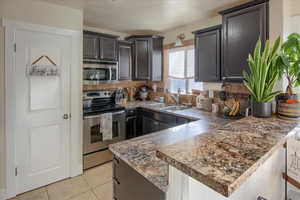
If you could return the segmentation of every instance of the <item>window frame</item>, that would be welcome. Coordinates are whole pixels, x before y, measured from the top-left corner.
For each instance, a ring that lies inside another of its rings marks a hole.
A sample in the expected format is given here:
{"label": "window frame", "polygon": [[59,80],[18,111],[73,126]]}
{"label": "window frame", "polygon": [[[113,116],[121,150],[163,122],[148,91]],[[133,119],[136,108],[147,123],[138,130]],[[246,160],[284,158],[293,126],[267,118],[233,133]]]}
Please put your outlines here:
{"label": "window frame", "polygon": [[[184,80],[185,82],[185,88],[181,88],[181,89],[185,89],[185,95],[189,95],[191,93],[189,92],[190,86],[189,82],[192,78],[192,80],[195,80],[195,73],[193,77],[188,77],[188,51],[191,50],[195,50],[195,45],[189,45],[187,46],[174,48],[168,49],[168,86],[169,91],[173,94],[176,94],[172,92],[170,88],[171,88],[171,83],[170,79]],[[184,78],[180,78],[172,76],[170,76],[170,60],[169,62],[170,57],[170,53],[174,52],[178,52],[176,51],[184,51]],[[194,64],[195,66],[195,63]]]}

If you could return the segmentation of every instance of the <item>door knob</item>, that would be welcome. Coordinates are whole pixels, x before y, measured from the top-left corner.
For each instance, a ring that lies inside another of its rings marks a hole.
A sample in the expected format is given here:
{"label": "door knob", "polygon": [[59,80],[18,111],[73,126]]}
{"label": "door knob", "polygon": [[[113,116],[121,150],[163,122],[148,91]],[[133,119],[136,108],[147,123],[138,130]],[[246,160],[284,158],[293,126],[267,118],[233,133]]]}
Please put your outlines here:
{"label": "door knob", "polygon": [[68,114],[64,114],[63,117],[63,119],[67,120],[68,118],[69,120],[69,115]]}

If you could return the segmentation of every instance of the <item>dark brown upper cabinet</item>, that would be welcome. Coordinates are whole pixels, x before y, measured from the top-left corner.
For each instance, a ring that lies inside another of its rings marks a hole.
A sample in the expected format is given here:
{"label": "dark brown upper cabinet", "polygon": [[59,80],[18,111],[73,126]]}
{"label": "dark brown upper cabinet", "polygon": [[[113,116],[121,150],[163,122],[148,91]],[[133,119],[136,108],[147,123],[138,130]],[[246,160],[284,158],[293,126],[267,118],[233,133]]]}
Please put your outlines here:
{"label": "dark brown upper cabinet", "polygon": [[99,60],[100,58],[100,47],[99,49],[100,43],[99,38],[98,36],[94,34],[89,34],[87,33],[83,35],[83,58],[89,60]]}
{"label": "dark brown upper cabinet", "polygon": [[136,36],[130,36],[125,39],[133,43],[133,68],[132,73],[133,71],[132,78],[134,80],[144,80],[161,81],[163,78],[163,37],[155,35],[140,35]]}
{"label": "dark brown upper cabinet", "polygon": [[221,75],[220,77],[221,63],[221,33],[222,25],[216,26],[200,30],[193,32],[195,36],[195,81],[210,82],[216,82],[220,81]]}
{"label": "dark brown upper cabinet", "polygon": [[118,36],[111,35],[107,34],[97,33],[88,31],[84,31],[83,34],[83,57],[84,61],[116,61],[118,60],[117,51],[117,42]]}
{"label": "dark brown upper cabinet", "polygon": [[102,36],[100,38],[100,59],[103,60],[107,60],[116,61],[117,59],[117,38],[112,37],[108,37]]}
{"label": "dark brown upper cabinet", "polygon": [[239,82],[243,80],[242,72],[245,71],[249,72],[249,67],[247,61],[249,53],[253,53],[257,42],[259,38],[261,38],[263,45],[268,38],[268,0],[256,0],[233,8],[222,11],[219,13],[223,15],[222,45],[222,66],[221,70],[222,80],[232,82]]}
{"label": "dark brown upper cabinet", "polygon": [[118,43],[119,67],[119,80],[131,80],[132,78],[132,72],[131,74],[132,68],[132,43],[127,41],[119,41]]}

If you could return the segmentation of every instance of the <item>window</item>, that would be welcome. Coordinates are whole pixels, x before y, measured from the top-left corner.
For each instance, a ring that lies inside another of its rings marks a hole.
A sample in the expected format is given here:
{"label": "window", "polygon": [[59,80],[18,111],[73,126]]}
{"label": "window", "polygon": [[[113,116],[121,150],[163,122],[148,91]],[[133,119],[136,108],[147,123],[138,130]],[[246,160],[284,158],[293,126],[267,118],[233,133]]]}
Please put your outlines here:
{"label": "window", "polygon": [[177,93],[180,88],[182,94],[191,94],[193,89],[198,89],[198,90],[202,89],[202,83],[194,81],[194,46],[189,46],[189,47],[170,49],[168,53],[169,67],[169,89],[171,93]]}

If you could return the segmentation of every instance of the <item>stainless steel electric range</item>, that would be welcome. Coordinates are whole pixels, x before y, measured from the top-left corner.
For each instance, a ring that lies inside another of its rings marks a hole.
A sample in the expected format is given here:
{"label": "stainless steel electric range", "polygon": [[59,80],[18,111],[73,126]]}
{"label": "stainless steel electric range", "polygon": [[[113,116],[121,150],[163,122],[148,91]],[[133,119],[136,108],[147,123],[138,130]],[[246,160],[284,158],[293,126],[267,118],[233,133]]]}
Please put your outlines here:
{"label": "stainless steel electric range", "polygon": [[[114,93],[110,91],[90,91],[84,93],[83,104],[84,125],[83,136],[83,162],[84,170],[104,163],[112,160],[112,155],[108,149],[108,147],[110,144],[118,142],[125,139],[126,131],[126,119],[125,108],[115,103]],[[104,141],[102,129],[103,123],[112,123],[112,139]],[[110,120],[103,122],[103,117],[100,116],[106,113],[111,113],[112,116]]]}

